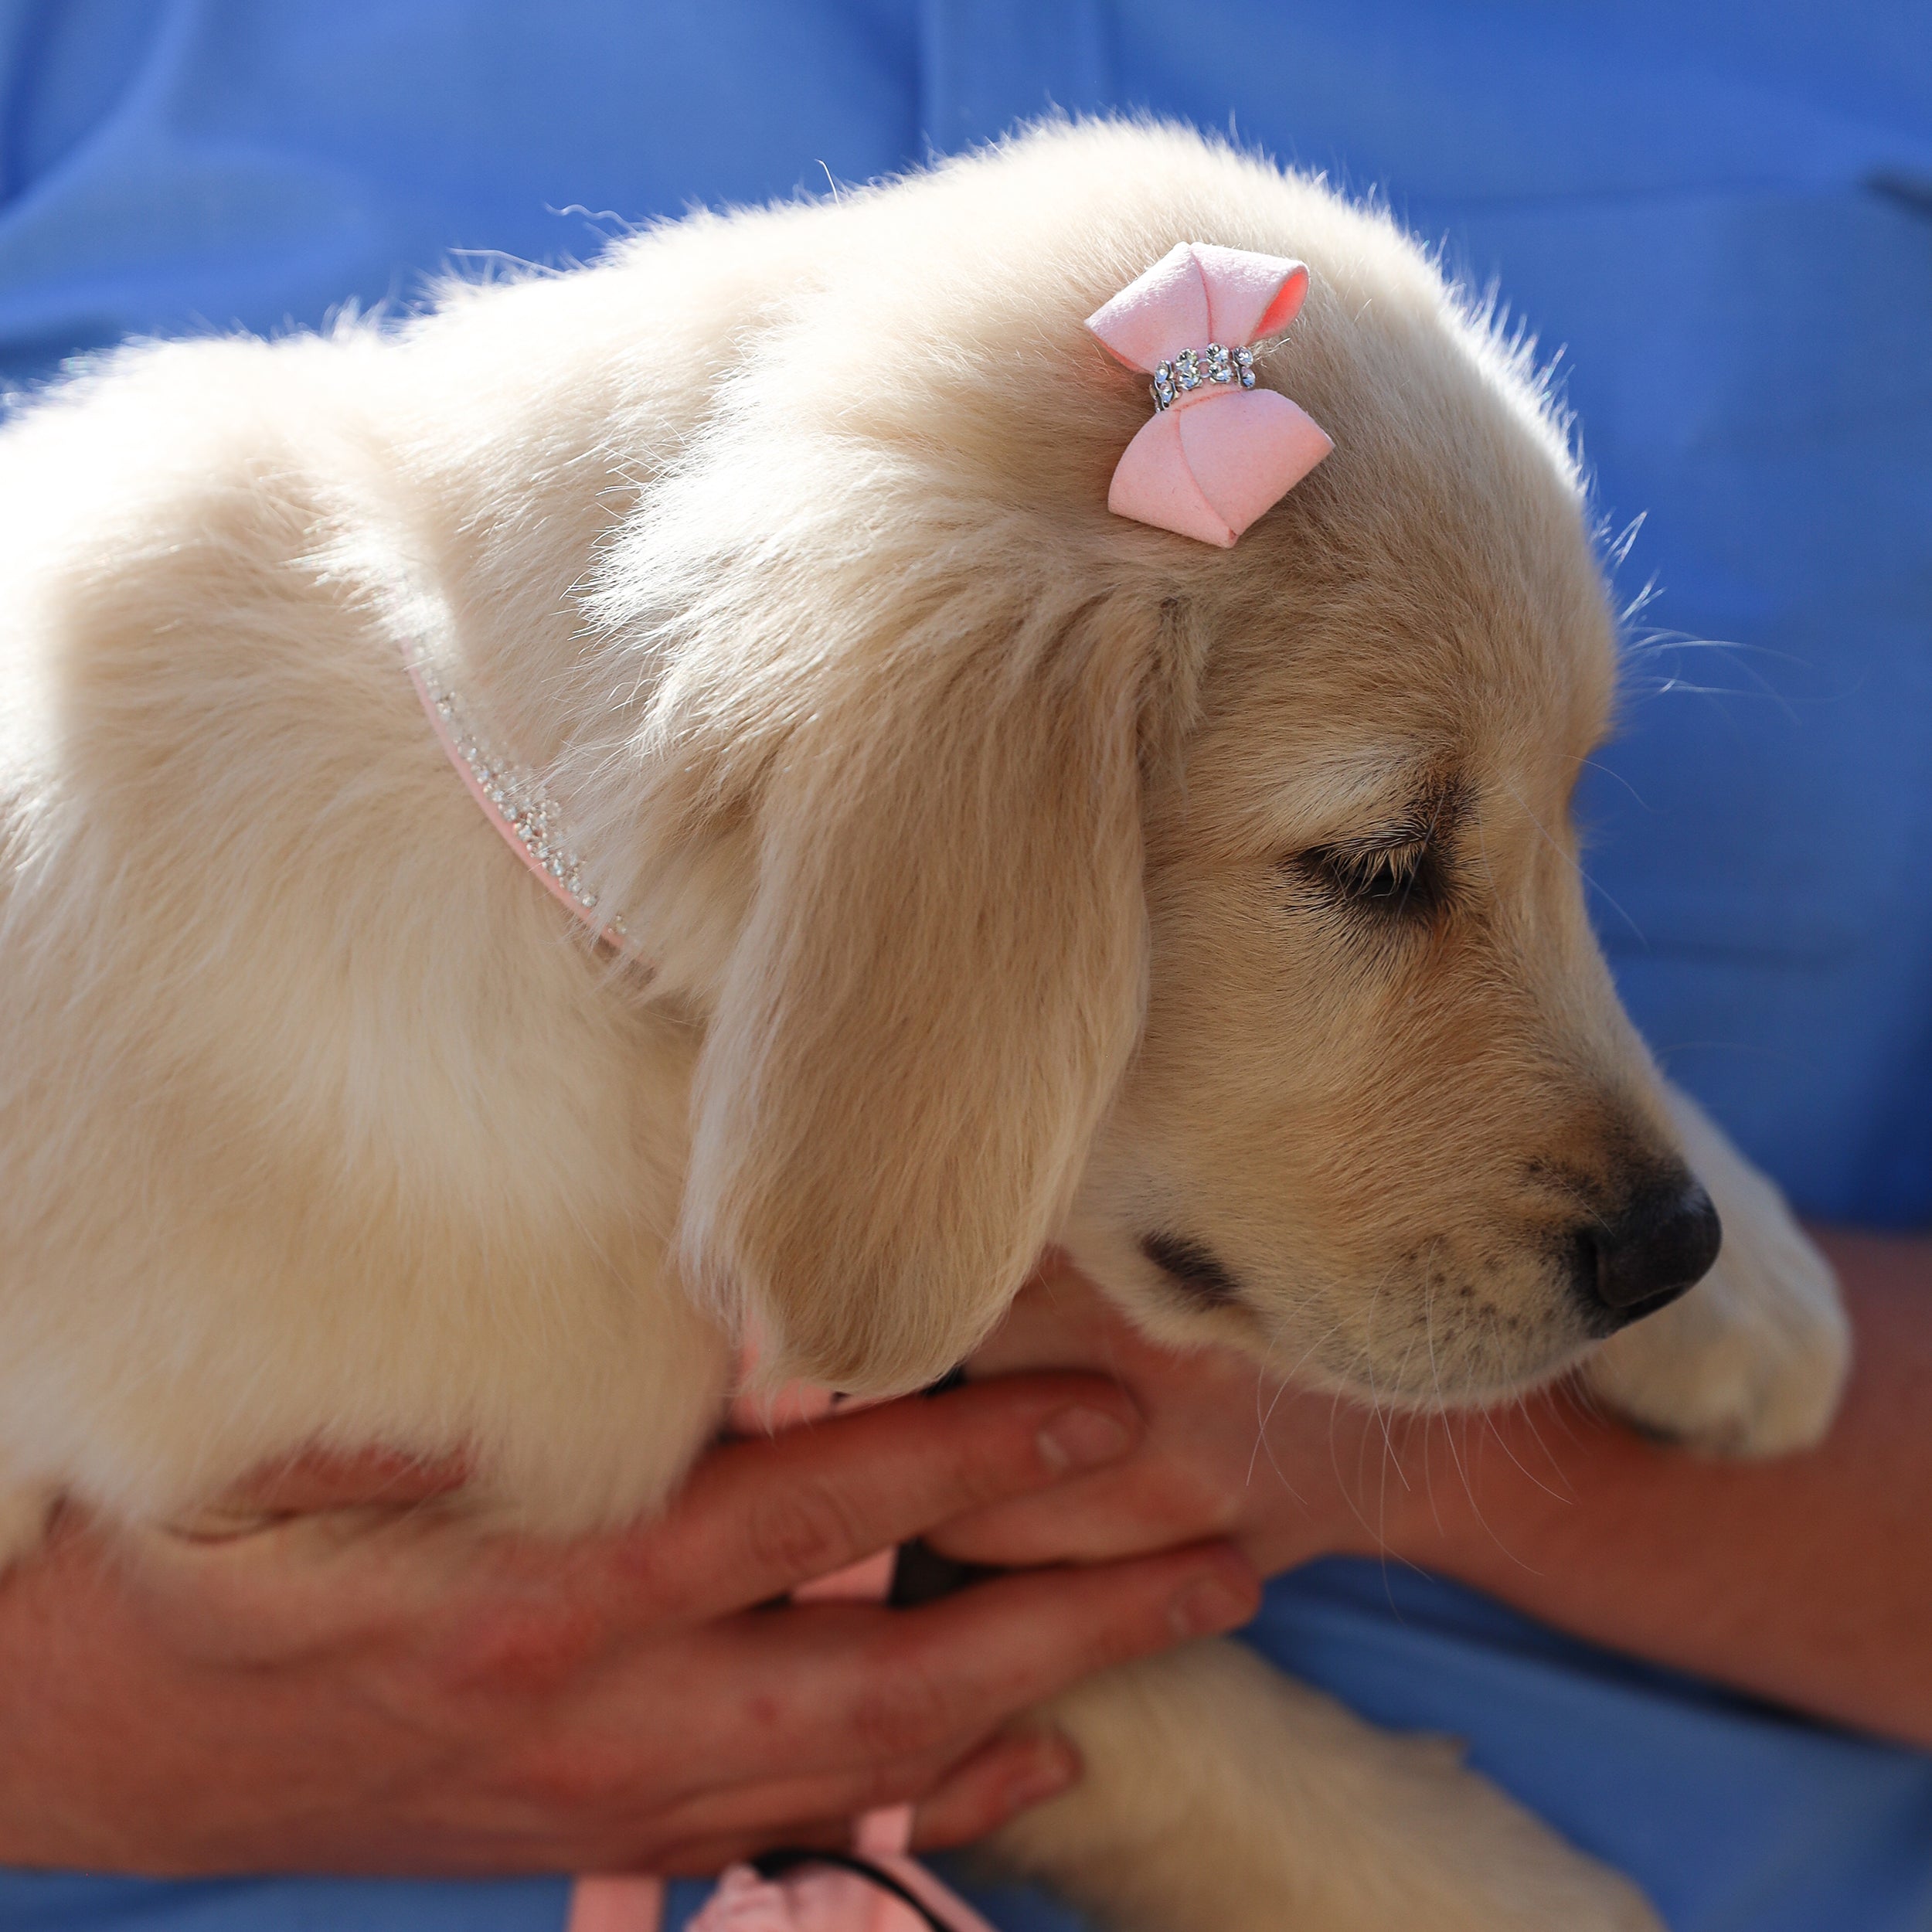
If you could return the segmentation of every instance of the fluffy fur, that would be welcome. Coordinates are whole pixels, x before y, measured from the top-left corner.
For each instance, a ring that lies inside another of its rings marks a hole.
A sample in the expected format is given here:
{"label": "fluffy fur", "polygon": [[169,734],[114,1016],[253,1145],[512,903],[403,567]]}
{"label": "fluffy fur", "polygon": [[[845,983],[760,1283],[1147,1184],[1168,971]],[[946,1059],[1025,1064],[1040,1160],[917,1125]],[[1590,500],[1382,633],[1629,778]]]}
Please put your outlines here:
{"label": "fluffy fur", "polygon": [[[1576,1233],[1681,1159],[1668,1099],[1618,1006],[1584,917],[1567,799],[1611,706],[1614,641],[1565,434],[1531,376],[1385,217],[1179,131],[1063,128],[875,192],[654,230],[577,273],[464,289],[406,327],[131,348],[36,403],[0,437],[0,1479],[22,1546],[55,1492],[136,1523],[192,1512],[257,1464],[304,1447],[466,1452],[493,1520],[565,1533],[657,1505],[715,1427],[737,1336],[755,1322],[770,1367],[872,1393],[915,1388],[971,1352],[1049,1241],[1059,1240],[1158,1336],[1229,1343],[1330,1386],[1414,1403],[1512,1392],[1581,1360],[1596,1333],[1573,1287]],[[1083,1689],[1061,1715],[1088,1748],[1088,1782],[1010,1834],[1008,1855],[1136,1927],[1195,1923],[1209,1867],[1226,1926],[1641,1925],[1641,1902],[1459,1771],[1213,1648]],[[1258,366],[1335,437],[1336,453],[1226,554],[1109,516],[1106,479],[1148,404],[1080,319],[1178,240],[1299,256],[1315,270],[1303,316]],[[1710,1284],[1597,1353],[1600,1383],[1649,1424],[1742,1451],[1793,1445],[1823,1428],[1844,1369],[1845,1331],[1828,1279],[1766,1186],[1691,1121],[1734,1244]],[[425,649],[566,800],[607,902],[625,907],[651,969],[614,964],[505,853],[431,736],[400,659]],[[1376,868],[1413,865],[1436,896],[1420,911],[1377,903]],[[1156,1265],[1148,1240],[1213,1257],[1216,1276]]]}

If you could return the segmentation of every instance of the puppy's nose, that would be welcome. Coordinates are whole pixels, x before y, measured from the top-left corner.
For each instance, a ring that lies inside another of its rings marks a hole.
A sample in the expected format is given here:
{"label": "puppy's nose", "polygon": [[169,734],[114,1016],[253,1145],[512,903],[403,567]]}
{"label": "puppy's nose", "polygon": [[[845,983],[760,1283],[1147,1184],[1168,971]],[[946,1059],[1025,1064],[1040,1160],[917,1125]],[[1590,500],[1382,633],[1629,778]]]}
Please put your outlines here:
{"label": "puppy's nose", "polygon": [[1702,1185],[1686,1178],[1641,1188],[1615,1219],[1585,1229],[1578,1257],[1577,1287],[1605,1334],[1655,1311],[1680,1297],[1708,1272],[1719,1251],[1723,1230],[1717,1212]]}

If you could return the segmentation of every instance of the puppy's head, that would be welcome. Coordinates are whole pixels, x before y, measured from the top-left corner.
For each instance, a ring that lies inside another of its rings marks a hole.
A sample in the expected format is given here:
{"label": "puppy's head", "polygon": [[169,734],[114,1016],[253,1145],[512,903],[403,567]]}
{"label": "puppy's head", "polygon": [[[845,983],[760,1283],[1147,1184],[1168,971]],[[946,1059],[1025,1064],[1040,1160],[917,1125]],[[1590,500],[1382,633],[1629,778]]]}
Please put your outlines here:
{"label": "puppy's head", "polygon": [[[1609,717],[1614,643],[1566,440],[1525,372],[1386,220],[1185,134],[1113,127],[1060,131],[791,222],[796,291],[741,355],[689,458],[656,485],[609,559],[602,596],[647,662],[652,747],[680,825],[702,825],[750,877],[742,919],[708,981],[684,1247],[693,1273],[757,1318],[783,1368],[849,1387],[903,1389],[944,1371],[995,1321],[1043,1243],[1057,1237],[1159,1332],[1238,1342],[1300,1372],[1389,1397],[1466,1399],[1521,1386],[1690,1284],[1715,1255],[1716,1218],[1684,1167],[1585,919],[1569,797]],[[1081,318],[1178,241],[1200,239],[1308,260],[1315,288],[1295,327],[1257,366],[1333,436],[1335,453],[1226,553],[1108,515],[1107,475],[1148,409],[1145,388],[1086,336]]]}

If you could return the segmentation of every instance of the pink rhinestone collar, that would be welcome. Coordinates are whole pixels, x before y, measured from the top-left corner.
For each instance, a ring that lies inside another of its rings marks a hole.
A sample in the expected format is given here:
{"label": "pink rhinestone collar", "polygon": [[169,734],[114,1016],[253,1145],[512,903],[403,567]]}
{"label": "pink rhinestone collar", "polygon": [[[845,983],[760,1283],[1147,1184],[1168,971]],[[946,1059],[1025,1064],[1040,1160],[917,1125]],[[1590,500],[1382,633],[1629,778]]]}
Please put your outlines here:
{"label": "pink rhinestone collar", "polygon": [[536,770],[521,764],[479,729],[474,714],[436,667],[420,654],[405,651],[405,662],[413,685],[443,749],[491,824],[549,892],[603,941],[634,961],[642,957],[621,913],[604,906],[570,836],[561,806]]}

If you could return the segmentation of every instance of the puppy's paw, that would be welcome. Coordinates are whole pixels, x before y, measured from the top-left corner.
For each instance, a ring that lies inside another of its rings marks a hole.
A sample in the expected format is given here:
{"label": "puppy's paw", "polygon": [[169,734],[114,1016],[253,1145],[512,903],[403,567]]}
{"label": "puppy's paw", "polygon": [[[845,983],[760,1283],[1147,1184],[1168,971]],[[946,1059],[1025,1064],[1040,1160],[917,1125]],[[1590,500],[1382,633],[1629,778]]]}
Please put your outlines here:
{"label": "puppy's paw", "polygon": [[1587,1383],[1631,1420],[1651,1432],[1715,1455],[1766,1457],[1812,1447],[1827,1432],[1837,1407],[1850,1364],[1851,1332],[1829,1264],[1801,1231],[1774,1186],[1747,1164],[1695,1104],[1672,1089],[1668,1098],[1690,1164],[1712,1196],[1723,1223],[1723,1248],[1711,1274],[1675,1304],[1622,1332],[1600,1348],[1585,1370]]}
{"label": "puppy's paw", "polygon": [[1571,1845],[1463,1763],[1461,1749],[1448,1740],[1379,1731],[1322,1694],[1284,1678],[1245,1647],[1222,1641],[1193,1645],[1085,1681],[1042,1714],[1076,1743],[1087,1774],[1071,1791],[1009,1821],[985,1848],[997,1866],[1048,1884],[1116,1932],[1663,1932],[1655,1911],[1632,1882]]}
{"label": "puppy's paw", "polygon": [[[1379,1866],[1379,1874],[1332,1872],[1330,1892],[1314,1911],[1301,1899],[1295,1910],[1226,1921],[1244,1932],[1666,1932],[1662,1921],[1645,1893],[1628,1877],[1571,1845],[1462,1762],[1462,1747],[1451,1740],[1386,1736],[1378,1778],[1362,1798],[1389,1812],[1376,1826],[1362,1827],[1357,1855]],[[1305,1845],[1294,1849],[1306,1861],[1315,1855]],[[1379,1826],[1386,1842],[1372,1842]],[[1338,1831],[1330,1844],[1347,1843]]]}

